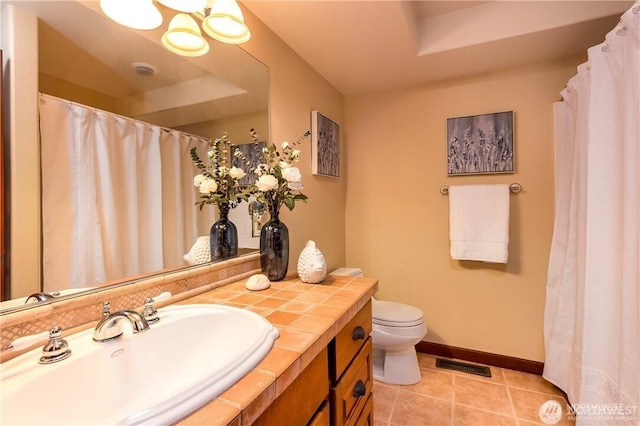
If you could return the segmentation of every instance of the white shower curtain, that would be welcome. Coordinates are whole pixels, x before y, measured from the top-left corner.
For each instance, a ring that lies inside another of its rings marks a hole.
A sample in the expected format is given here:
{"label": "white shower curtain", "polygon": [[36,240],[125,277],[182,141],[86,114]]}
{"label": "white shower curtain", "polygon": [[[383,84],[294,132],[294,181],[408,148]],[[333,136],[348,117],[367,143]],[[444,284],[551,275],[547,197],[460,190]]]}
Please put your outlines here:
{"label": "white shower curtain", "polygon": [[40,98],[40,117],[42,168],[43,256],[43,290],[48,291],[87,287],[113,280],[182,265],[184,255],[200,235],[206,235],[213,218],[213,209],[209,208],[200,213],[194,205],[198,195],[191,183],[196,172],[189,155],[190,146],[198,146],[201,154],[206,151],[207,141],[203,138],[145,123],[43,94]]}
{"label": "white shower curtain", "polygon": [[544,377],[565,391],[575,411],[577,424],[640,424],[640,282],[640,171],[640,80],[639,65],[640,5],[637,1],[622,17],[620,24],[607,35],[604,43],[588,50],[588,62],[578,67],[578,74],[570,80],[564,91],[562,134],[556,144],[556,201],[555,224],[549,263],[544,330],[546,351]]}

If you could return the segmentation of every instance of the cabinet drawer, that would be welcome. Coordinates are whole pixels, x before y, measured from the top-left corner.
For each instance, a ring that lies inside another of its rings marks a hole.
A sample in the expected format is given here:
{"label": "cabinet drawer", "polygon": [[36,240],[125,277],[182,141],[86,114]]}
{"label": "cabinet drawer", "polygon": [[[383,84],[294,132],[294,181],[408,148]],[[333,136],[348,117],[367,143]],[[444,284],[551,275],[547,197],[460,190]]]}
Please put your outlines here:
{"label": "cabinet drawer", "polygon": [[353,362],[346,371],[339,381],[330,391],[330,397],[332,409],[332,425],[355,425],[365,405],[373,387],[373,369],[372,346],[371,339],[367,338],[364,345],[356,356]]}
{"label": "cabinet drawer", "polygon": [[371,333],[372,329],[372,303],[370,300],[356,315],[336,336],[330,346],[330,366],[331,370],[330,375],[331,381],[335,384],[338,380]]}
{"label": "cabinet drawer", "polygon": [[358,419],[355,424],[355,426],[374,426],[373,415],[373,393],[370,393],[368,398],[362,411]]}
{"label": "cabinet drawer", "polygon": [[325,402],[315,415],[308,425],[309,426],[330,426],[330,408],[329,403]]}

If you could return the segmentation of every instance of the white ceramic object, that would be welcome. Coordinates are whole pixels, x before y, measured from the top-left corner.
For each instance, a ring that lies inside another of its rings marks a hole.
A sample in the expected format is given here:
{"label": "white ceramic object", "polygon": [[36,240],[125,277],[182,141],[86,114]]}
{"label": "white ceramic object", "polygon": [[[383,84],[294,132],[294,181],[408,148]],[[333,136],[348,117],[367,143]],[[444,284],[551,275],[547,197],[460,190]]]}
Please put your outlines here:
{"label": "white ceramic object", "polygon": [[251,291],[258,291],[266,289],[270,287],[271,283],[267,276],[260,274],[257,274],[250,276],[245,285],[246,288]]}
{"label": "white ceramic object", "polygon": [[316,246],[315,241],[309,240],[301,252],[298,260],[297,271],[302,282],[309,283],[319,283],[323,281],[327,274],[326,261],[321,251]]}
{"label": "white ceramic object", "polygon": [[372,298],[372,306],[373,326],[371,335],[373,347],[373,374],[375,379],[387,383],[402,385],[410,385],[420,382],[421,376],[415,345],[423,339],[427,332],[422,311],[414,306],[394,302],[377,300]]}
{"label": "white ceramic object", "polygon": [[[118,339],[101,343],[93,342],[91,329],[69,336],[63,334],[72,352],[70,357],[54,364],[40,365],[41,349],[33,350],[0,365],[2,392],[0,396],[0,424],[50,425],[54,424],[77,425],[100,424],[124,425],[141,424],[173,424],[217,397],[254,368],[268,353],[279,334],[276,328],[260,315],[248,310],[223,305],[183,305],[158,309],[160,321],[151,325],[149,330],[132,335],[128,323],[123,322],[124,335]],[[33,401],[46,401],[49,408],[34,409]]]}
{"label": "white ceramic object", "polygon": [[196,265],[211,262],[210,243],[210,236],[199,236],[196,241],[188,253],[183,256],[184,260],[190,265]]}

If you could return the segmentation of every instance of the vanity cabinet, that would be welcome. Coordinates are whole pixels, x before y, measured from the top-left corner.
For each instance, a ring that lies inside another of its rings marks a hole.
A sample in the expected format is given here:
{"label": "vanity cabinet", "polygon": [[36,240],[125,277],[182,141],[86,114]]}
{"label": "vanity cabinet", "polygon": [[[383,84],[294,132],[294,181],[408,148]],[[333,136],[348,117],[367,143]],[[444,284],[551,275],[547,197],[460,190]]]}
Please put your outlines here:
{"label": "vanity cabinet", "polygon": [[286,389],[260,416],[253,424],[257,426],[290,425],[304,425],[314,421],[319,418],[318,423],[310,423],[318,426],[322,426],[329,423],[322,423],[322,418],[317,415],[322,413],[321,406],[326,402],[329,390],[328,367],[328,352],[325,347],[316,357]]}
{"label": "vanity cabinet", "polygon": [[268,425],[355,426],[373,425],[373,402],[372,398],[373,370],[372,345],[370,336],[372,325],[370,300],[335,337],[330,343],[256,421],[255,425]]}
{"label": "vanity cabinet", "polygon": [[357,314],[336,336],[329,345],[329,363],[331,386],[330,392],[331,426],[354,425],[368,425],[373,423],[372,406],[373,368],[372,345],[370,335],[372,328],[371,301],[369,301]]}

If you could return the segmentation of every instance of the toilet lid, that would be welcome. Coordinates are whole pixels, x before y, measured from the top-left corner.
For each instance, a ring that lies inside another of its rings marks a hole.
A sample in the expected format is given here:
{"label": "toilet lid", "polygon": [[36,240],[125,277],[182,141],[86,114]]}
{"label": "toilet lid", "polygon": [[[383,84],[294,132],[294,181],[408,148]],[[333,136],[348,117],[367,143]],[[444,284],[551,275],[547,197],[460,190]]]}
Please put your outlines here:
{"label": "toilet lid", "polygon": [[424,322],[423,316],[423,312],[419,309],[413,306],[395,302],[375,300],[372,309],[373,324],[401,327],[408,327],[418,325]]}

